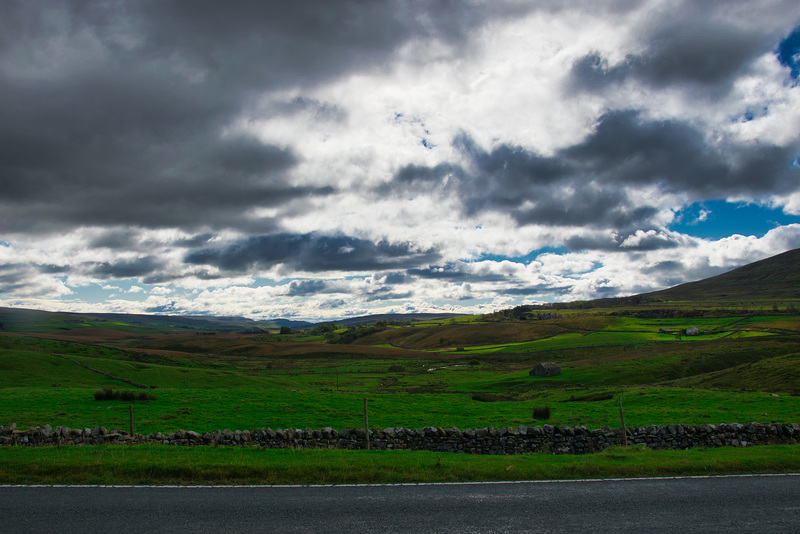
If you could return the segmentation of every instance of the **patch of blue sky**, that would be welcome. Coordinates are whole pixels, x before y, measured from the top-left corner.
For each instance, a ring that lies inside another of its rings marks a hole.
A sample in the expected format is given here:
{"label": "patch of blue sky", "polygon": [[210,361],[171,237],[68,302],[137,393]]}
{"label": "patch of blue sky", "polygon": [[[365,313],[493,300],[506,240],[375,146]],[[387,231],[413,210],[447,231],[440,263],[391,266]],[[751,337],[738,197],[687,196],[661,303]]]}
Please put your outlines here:
{"label": "patch of blue sky", "polygon": [[768,106],[764,106],[760,109],[754,109],[749,107],[744,111],[738,115],[736,115],[731,118],[731,122],[736,123],[743,123],[750,122],[757,119],[765,117],[769,114],[770,111]]}
{"label": "patch of blue sky", "polygon": [[246,285],[253,287],[276,287],[285,284],[294,279],[286,278],[278,280],[268,278],[256,277],[251,283]]}
{"label": "patch of blue sky", "polygon": [[797,79],[800,75],[800,27],[797,27],[784,39],[780,42],[776,51],[779,62],[784,66],[790,69],[792,78]]}
{"label": "patch of blue sky", "polygon": [[146,300],[151,293],[152,287],[145,284],[141,284],[137,281],[133,279],[119,279],[106,281],[105,283],[89,284],[85,286],[75,287],[70,287],[74,292],[83,302],[94,303],[102,303],[111,299],[116,300],[124,300],[140,302]]}
{"label": "patch of blue sky", "polygon": [[693,204],[683,209],[676,214],[675,222],[668,227],[671,230],[706,239],[719,239],[736,234],[751,236],[762,237],[769,231],[779,226],[795,223],[800,223],[800,216],[784,214],[782,210],[756,204],[746,203],[732,203],[722,200],[713,200]]}

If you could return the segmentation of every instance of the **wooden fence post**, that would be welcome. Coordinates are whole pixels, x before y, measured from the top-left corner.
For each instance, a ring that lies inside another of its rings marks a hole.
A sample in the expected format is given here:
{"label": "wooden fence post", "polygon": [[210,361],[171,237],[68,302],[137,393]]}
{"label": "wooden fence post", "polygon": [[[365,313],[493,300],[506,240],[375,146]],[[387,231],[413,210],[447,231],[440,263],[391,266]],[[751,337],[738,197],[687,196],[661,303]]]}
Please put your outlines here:
{"label": "wooden fence post", "polygon": [[364,426],[366,441],[366,449],[370,451],[370,439],[369,435],[368,416],[367,405],[368,407],[368,399],[364,397],[363,402]]}
{"label": "wooden fence post", "polygon": [[622,406],[621,393],[618,397],[618,402],[620,419],[621,423],[621,429],[623,434],[624,442],[624,446],[627,447],[628,445],[627,432],[624,419],[623,407]]}

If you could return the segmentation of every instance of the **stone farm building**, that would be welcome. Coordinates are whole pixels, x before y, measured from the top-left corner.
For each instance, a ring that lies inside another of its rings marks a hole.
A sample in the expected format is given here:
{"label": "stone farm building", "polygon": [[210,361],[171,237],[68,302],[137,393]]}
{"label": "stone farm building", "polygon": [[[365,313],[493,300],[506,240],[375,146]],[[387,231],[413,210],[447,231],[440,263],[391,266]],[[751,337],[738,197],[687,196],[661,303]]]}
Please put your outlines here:
{"label": "stone farm building", "polygon": [[544,377],[555,376],[560,374],[561,370],[559,366],[555,363],[549,362],[541,362],[529,372],[530,376]]}

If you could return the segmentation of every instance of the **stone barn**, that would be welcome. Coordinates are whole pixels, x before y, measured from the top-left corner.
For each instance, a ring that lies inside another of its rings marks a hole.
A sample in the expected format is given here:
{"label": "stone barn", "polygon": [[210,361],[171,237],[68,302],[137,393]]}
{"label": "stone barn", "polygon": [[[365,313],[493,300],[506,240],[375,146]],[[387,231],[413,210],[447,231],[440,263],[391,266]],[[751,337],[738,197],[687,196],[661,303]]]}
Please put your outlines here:
{"label": "stone barn", "polygon": [[561,370],[559,366],[555,363],[549,362],[541,362],[529,372],[529,376],[546,377],[555,376],[560,374]]}

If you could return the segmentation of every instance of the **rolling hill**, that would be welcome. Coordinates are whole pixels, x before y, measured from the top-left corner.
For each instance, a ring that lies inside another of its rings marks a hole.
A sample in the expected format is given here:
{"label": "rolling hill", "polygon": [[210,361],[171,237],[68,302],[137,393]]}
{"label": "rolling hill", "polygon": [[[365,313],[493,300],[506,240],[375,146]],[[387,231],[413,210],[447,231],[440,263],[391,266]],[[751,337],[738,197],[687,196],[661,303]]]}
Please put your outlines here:
{"label": "rolling hill", "polygon": [[696,301],[787,300],[800,299],[800,249],[795,249],[772,257],[746,265],[723,274],[698,281],[687,283],[667,289],[644,294],[639,296],[650,300],[669,301]]}

